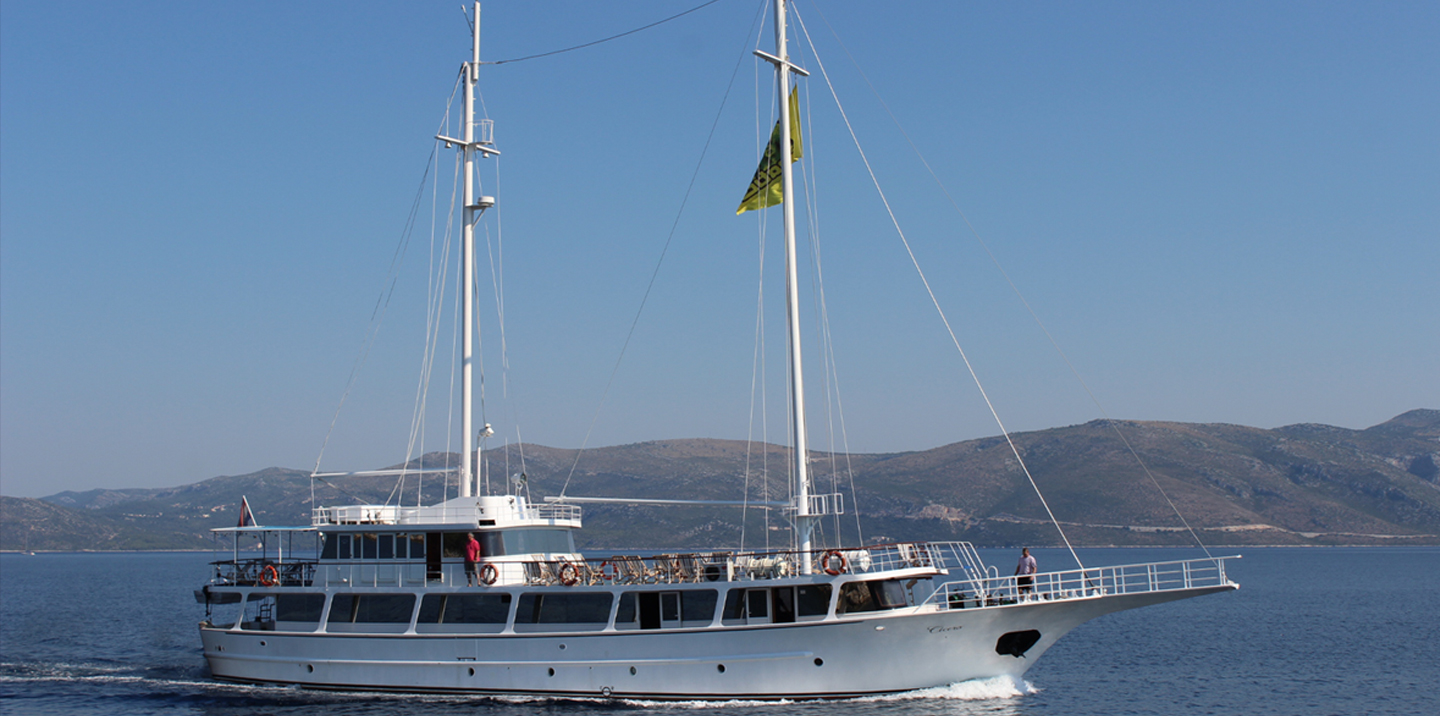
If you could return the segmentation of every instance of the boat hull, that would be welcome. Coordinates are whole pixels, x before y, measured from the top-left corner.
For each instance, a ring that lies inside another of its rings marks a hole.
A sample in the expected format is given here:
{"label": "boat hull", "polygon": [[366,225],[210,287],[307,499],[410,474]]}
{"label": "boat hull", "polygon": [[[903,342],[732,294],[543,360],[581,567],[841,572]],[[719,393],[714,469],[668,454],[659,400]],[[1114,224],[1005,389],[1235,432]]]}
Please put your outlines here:
{"label": "boat hull", "polygon": [[[906,609],[872,616],[775,625],[646,631],[520,634],[346,634],[227,630],[201,626],[205,654],[214,678],[237,682],[281,684],[326,689],[668,699],[838,698],[914,690],[981,678],[1023,675],[1048,648],[1078,624],[1108,613],[1234,589],[1234,584],[1133,594],[1107,595],[969,609]],[[1034,630],[1040,636],[1019,655],[1000,652],[996,645],[1008,634]]]}

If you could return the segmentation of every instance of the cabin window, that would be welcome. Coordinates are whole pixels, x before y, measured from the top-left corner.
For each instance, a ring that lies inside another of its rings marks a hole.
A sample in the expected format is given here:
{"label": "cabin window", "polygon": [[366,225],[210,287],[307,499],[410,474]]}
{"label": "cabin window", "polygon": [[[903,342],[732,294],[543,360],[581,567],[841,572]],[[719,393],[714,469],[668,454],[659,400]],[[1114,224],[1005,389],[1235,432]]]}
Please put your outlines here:
{"label": "cabin window", "polygon": [[725,623],[733,624],[756,623],[788,623],[796,621],[798,617],[825,616],[828,612],[829,598],[831,591],[830,585],[802,585],[794,587],[789,586],[766,589],[735,589],[728,592],[722,616]]}
{"label": "cabin window", "polygon": [[394,559],[394,536],[389,534],[381,534],[378,540],[378,558],[382,560]]}
{"label": "cabin window", "polygon": [[635,626],[637,611],[636,605],[637,593],[633,592],[626,592],[621,595],[616,614],[615,620],[617,628],[625,628],[627,625],[633,628]]}
{"label": "cabin window", "polygon": [[373,533],[367,533],[360,536],[362,558],[366,560],[373,560],[377,558],[377,535]]}
{"label": "cabin window", "polygon": [[567,630],[603,629],[608,623],[613,595],[607,592],[574,593],[526,593],[521,595],[517,608],[516,621],[516,631],[535,631],[544,629],[522,629],[522,625],[566,625]]}
{"label": "cabin window", "polygon": [[889,609],[905,607],[908,603],[907,593],[901,581],[897,580],[887,580],[879,582],[871,582],[872,590],[880,607],[884,609]]}
{"label": "cabin window", "polygon": [[347,560],[351,558],[352,554],[352,542],[351,535],[347,534],[343,534],[335,536],[338,543],[338,559]]}
{"label": "cabin window", "polygon": [[875,611],[905,607],[908,603],[906,591],[902,582],[898,580],[884,580],[865,582],[851,582],[843,585],[840,598],[837,604],[837,614]]}
{"label": "cabin window", "polygon": [[712,622],[718,598],[717,590],[686,590],[658,592],[627,592],[621,595],[616,617],[616,629],[651,629],[707,626]]}
{"label": "cabin window", "polygon": [[338,554],[338,536],[333,534],[327,534],[322,536],[323,544],[321,555],[321,559],[330,560],[336,559]]}
{"label": "cabin window", "polygon": [[486,556],[499,556],[505,554],[500,533],[496,532],[480,532],[477,537],[481,544],[482,548],[482,554]]}
{"label": "cabin window", "polygon": [[521,529],[505,530],[501,533],[503,541],[503,549],[499,554],[509,555],[547,553],[574,553],[574,549],[570,531],[561,529],[534,528],[536,529]]}
{"label": "cabin window", "polygon": [[872,594],[868,583],[862,582],[853,582],[842,585],[841,594],[837,609],[838,614],[875,611],[879,608]]}
{"label": "cabin window", "polygon": [[797,613],[799,617],[818,616],[824,616],[828,614],[830,598],[833,590],[829,584],[818,584],[816,585],[804,585],[796,587],[797,595]]}
{"label": "cabin window", "polygon": [[796,617],[795,604],[795,587],[786,587],[777,587],[772,589],[773,614],[772,621],[776,623],[793,623]]}
{"label": "cabin window", "polygon": [[466,548],[469,533],[445,533],[443,536],[443,557],[450,559],[464,559],[466,552]]}
{"label": "cabin window", "polygon": [[689,590],[680,592],[681,604],[681,618],[687,626],[693,625],[702,626],[710,624],[714,618],[715,609],[718,599],[718,592],[714,590]]}
{"label": "cabin window", "polygon": [[211,594],[209,603],[207,607],[208,613],[207,622],[214,628],[228,629],[234,626],[242,615],[244,606],[238,593],[226,593],[222,594]]}
{"label": "cabin window", "polygon": [[287,594],[275,595],[275,621],[280,622],[287,622],[312,625],[318,624],[324,607],[325,595],[321,594]]}
{"label": "cabin window", "polygon": [[728,591],[722,616],[722,620],[729,622],[741,621],[745,618],[744,609],[744,600],[745,590],[741,589],[733,589]]}
{"label": "cabin window", "polygon": [[268,593],[252,593],[247,596],[240,628],[248,630],[274,630],[275,595]]}
{"label": "cabin window", "polygon": [[409,549],[409,559],[425,559],[425,534],[412,534],[408,535]]}
{"label": "cabin window", "polygon": [[768,614],[768,597],[767,590],[763,589],[751,589],[746,591],[746,618],[749,619],[766,617]]}
{"label": "cabin window", "polygon": [[428,594],[423,597],[417,623],[422,624],[505,624],[508,619],[511,595],[507,594]]}
{"label": "cabin window", "polygon": [[409,624],[415,601],[415,594],[350,594],[342,593],[334,595],[328,620],[329,623],[342,623]]}

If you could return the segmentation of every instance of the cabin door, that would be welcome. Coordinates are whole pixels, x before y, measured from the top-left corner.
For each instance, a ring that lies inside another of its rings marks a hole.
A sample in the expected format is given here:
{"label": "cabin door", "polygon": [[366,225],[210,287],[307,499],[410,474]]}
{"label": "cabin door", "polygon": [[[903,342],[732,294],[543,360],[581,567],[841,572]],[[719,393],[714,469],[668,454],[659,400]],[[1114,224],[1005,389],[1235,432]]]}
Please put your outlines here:
{"label": "cabin door", "polygon": [[426,581],[435,581],[443,579],[442,561],[443,555],[443,533],[427,533],[425,554],[426,564]]}
{"label": "cabin door", "polygon": [[769,599],[770,589],[747,589],[746,594],[746,624],[757,624],[770,623],[769,612]]}
{"label": "cabin door", "polygon": [[642,592],[637,595],[640,629],[678,628],[682,625],[681,618],[680,592]]}
{"label": "cabin door", "polygon": [[778,587],[773,589],[773,606],[772,623],[791,623],[795,621],[796,612],[795,607],[795,587]]}
{"label": "cabin door", "polygon": [[640,629],[661,629],[661,594],[657,592],[641,592],[637,594]]}

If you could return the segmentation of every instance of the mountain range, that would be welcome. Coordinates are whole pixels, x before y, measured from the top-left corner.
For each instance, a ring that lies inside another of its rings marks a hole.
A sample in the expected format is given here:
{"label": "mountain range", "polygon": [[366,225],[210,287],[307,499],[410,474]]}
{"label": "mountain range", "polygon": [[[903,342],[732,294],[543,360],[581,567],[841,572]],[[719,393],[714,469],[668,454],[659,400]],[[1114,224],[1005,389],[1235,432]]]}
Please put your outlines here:
{"label": "mountain range", "polygon": [[[1078,425],[1011,435],[1025,465],[1071,543],[1084,545],[1228,545],[1440,544],[1440,410],[1418,409],[1361,431],[1308,423],[1268,429],[1225,424],[1098,420]],[[174,488],[66,491],[38,499],[0,497],[0,550],[81,550],[206,549],[214,545],[208,529],[235,525],[243,495],[262,525],[307,525],[313,505],[435,502],[455,493],[453,480],[363,476],[312,482],[305,471],[274,467],[245,475],[217,477]],[[828,537],[839,533],[846,543],[924,539],[967,540],[982,546],[1059,545],[1062,539],[1004,437],[989,437],[913,452],[870,454],[811,453],[816,493],[841,493],[845,514],[821,525]],[[580,451],[522,444],[486,453],[487,476],[494,491],[519,487],[537,501],[546,495],[713,500],[784,500],[788,494],[788,449],[775,445],[709,439],[654,441]],[[586,504],[580,549],[734,547],[783,547],[789,538],[784,515],[757,508]],[[431,453],[410,463],[418,468],[456,464],[455,454]]]}

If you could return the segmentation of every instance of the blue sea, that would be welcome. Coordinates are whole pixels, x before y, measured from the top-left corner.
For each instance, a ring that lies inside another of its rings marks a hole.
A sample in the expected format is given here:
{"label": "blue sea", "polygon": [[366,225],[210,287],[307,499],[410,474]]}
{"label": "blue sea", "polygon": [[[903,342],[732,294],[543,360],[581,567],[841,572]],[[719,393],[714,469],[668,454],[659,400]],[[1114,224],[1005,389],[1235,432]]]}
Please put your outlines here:
{"label": "blue sea", "polygon": [[[199,648],[197,625],[204,612],[191,595],[207,575],[211,553],[185,553],[0,555],[0,713],[19,715],[202,714],[212,716],[315,716],[373,714],[503,716],[535,713],[577,715],[663,714],[714,711],[725,716],[793,714],[857,715],[1259,714],[1321,716],[1334,714],[1432,716],[1440,713],[1440,548],[1221,549],[1215,554],[1243,554],[1228,570],[1243,587],[1238,591],[1110,615],[1081,626],[1054,646],[1023,679],[970,682],[890,697],[819,703],[672,703],[355,694],[212,683]],[[1087,566],[1189,558],[1196,550],[1163,549],[1080,549]],[[1039,550],[1042,568],[1063,569],[1074,565],[1062,551]],[[1016,557],[1015,550],[981,550],[986,560],[1007,572]]]}

